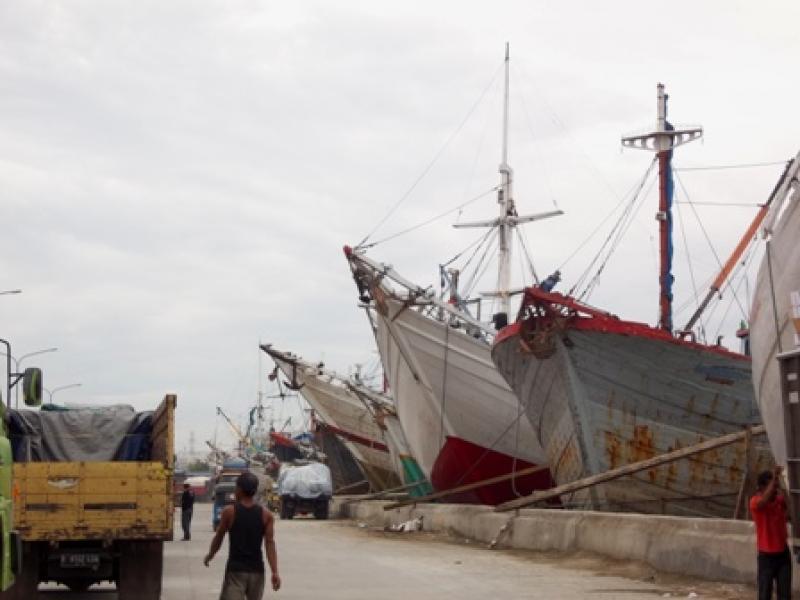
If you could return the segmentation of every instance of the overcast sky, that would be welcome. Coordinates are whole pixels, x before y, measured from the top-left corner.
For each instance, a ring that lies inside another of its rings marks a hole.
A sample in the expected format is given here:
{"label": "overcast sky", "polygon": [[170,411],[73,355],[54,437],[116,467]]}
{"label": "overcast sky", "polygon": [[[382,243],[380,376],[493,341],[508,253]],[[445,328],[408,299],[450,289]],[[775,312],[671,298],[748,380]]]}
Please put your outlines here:
{"label": "overcast sky", "polygon": [[[152,408],[167,391],[179,395],[178,448],[184,448],[192,430],[199,446],[219,428],[213,408],[219,403],[242,420],[259,384],[258,341],[270,342],[346,372],[350,364],[374,360],[374,347],[340,248],[364,237],[413,183],[456,130],[434,167],[373,238],[378,239],[473,198],[497,184],[503,43],[512,43],[510,162],[515,170],[517,203],[521,213],[563,208],[565,217],[525,226],[530,249],[541,275],[562,264],[643,174],[652,157],[646,152],[619,149],[620,134],[653,126],[656,82],[667,84],[673,122],[703,124],[706,137],[676,152],[677,167],[782,161],[798,151],[796,58],[800,55],[800,5],[795,2],[523,2],[511,3],[415,2],[53,2],[0,2],[0,289],[23,288],[20,296],[0,296],[1,335],[13,342],[16,356],[55,345],[60,351],[25,362],[44,367],[46,388],[81,381],[82,388],[57,393],[64,402],[127,402]],[[590,300],[626,318],[656,322],[656,200],[652,190]],[[489,195],[465,210],[369,251],[421,283],[436,283],[436,266],[470,243],[477,233],[451,230],[450,221],[495,216],[495,200]],[[782,167],[680,172],[687,194],[694,202],[757,203],[765,200]],[[699,286],[712,276],[717,265],[690,206],[681,205],[684,228],[676,221],[676,305],[692,297],[686,248]],[[732,248],[756,209],[699,205],[695,208],[721,258]],[[614,219],[563,268],[567,284],[579,278]],[[742,311],[733,307],[721,331],[729,340]]]}

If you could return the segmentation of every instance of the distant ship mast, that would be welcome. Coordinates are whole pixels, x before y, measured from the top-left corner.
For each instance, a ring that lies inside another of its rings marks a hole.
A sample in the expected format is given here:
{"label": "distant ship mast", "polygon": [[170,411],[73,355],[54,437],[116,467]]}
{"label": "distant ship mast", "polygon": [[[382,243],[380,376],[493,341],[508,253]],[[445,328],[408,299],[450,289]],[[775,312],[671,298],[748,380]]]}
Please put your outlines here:
{"label": "distant ship mast", "polygon": [[667,103],[668,97],[663,86],[660,82],[657,86],[657,118],[655,131],[644,134],[622,137],[622,146],[656,152],[659,168],[659,208],[656,218],[659,222],[660,252],[660,263],[659,284],[660,288],[659,309],[659,328],[669,332],[673,331],[672,306],[674,277],[672,273],[672,232],[673,226],[672,215],[673,181],[671,161],[674,148],[702,137],[703,133],[702,126],[677,130],[667,121]]}
{"label": "distant ship mast", "polygon": [[563,214],[561,210],[552,211],[520,217],[517,213],[512,193],[513,171],[508,164],[509,95],[509,71],[510,61],[509,44],[506,43],[505,50],[504,69],[505,75],[502,132],[502,149],[499,170],[501,177],[497,199],[500,211],[498,218],[494,220],[454,224],[454,228],[463,228],[498,227],[498,263],[497,290],[483,295],[498,298],[498,312],[492,317],[498,330],[507,324],[510,310],[511,282],[511,237],[513,230],[517,225]]}

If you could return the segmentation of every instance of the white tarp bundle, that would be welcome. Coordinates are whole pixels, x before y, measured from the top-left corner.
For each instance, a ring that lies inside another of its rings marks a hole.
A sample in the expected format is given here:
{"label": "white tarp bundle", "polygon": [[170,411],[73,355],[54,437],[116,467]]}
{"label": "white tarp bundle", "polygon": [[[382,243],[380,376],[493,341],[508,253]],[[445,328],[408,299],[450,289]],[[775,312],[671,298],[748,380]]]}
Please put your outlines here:
{"label": "white tarp bundle", "polygon": [[278,492],[281,496],[286,495],[292,495],[302,498],[313,499],[323,496],[332,497],[332,481],[330,469],[325,465],[317,462],[302,466],[285,468],[280,474],[278,480]]}

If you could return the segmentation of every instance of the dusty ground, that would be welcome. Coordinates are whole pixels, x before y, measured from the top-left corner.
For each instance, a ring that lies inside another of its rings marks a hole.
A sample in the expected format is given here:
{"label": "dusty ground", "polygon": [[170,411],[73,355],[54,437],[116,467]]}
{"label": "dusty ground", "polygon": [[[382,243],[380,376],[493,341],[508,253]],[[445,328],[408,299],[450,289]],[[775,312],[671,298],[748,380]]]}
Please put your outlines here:
{"label": "dusty ground", "polygon": [[[650,600],[663,597],[680,598],[694,597],[709,600],[752,599],[753,591],[745,587],[703,583],[654,573],[640,565],[603,560],[589,556],[548,554],[487,549],[482,545],[441,535],[425,533],[399,534],[372,530],[352,522],[297,519],[277,523],[277,538],[284,588],[276,597],[290,599],[316,598],[358,600],[448,600],[527,599],[558,600],[599,599]],[[163,600],[210,600],[218,597],[227,549],[223,549],[209,569],[201,565],[211,537],[210,506],[201,504],[196,509],[192,542],[169,542],[166,549]],[[117,594],[109,587],[94,589],[84,594],[73,594],[51,587],[40,592],[40,599],[113,600]]]}

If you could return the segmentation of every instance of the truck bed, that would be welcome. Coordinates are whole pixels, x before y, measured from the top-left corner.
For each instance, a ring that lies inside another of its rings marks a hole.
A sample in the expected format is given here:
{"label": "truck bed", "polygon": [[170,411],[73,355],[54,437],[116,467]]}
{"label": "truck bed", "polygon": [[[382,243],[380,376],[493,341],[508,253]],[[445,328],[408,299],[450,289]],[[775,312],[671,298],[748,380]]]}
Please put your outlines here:
{"label": "truck bed", "polygon": [[25,541],[124,540],[172,540],[173,526],[173,505],[172,486],[175,395],[168,395],[155,412],[153,418],[151,462],[41,462],[15,463],[13,468],[14,486],[14,523]]}

